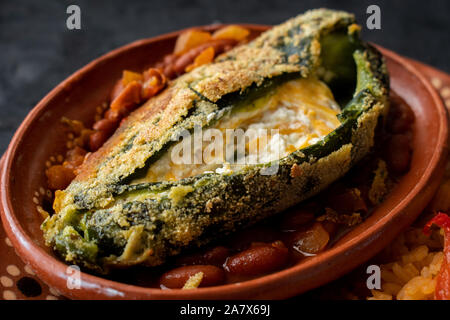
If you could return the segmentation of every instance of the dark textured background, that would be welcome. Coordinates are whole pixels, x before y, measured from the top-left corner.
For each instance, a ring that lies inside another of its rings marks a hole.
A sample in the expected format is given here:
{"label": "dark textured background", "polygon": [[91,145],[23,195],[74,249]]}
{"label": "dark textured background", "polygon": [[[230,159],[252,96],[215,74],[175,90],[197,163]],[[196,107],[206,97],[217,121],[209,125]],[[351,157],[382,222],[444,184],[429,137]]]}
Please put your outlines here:
{"label": "dark textured background", "polygon": [[[280,0],[265,1],[259,0],[221,1],[199,0],[85,1],[39,0],[0,0],[0,153],[4,151],[17,127],[32,107],[56,85],[83,65],[112,49],[136,40],[195,25],[210,24],[216,22],[240,22],[270,24],[277,24],[310,8],[325,7],[347,10],[355,13],[359,22],[365,25],[367,5],[379,4],[382,14],[382,30],[364,30],[364,38],[406,55],[450,72],[450,0],[398,0],[382,1]],[[78,4],[81,8],[82,30],[66,30],[66,9],[69,4]]]}

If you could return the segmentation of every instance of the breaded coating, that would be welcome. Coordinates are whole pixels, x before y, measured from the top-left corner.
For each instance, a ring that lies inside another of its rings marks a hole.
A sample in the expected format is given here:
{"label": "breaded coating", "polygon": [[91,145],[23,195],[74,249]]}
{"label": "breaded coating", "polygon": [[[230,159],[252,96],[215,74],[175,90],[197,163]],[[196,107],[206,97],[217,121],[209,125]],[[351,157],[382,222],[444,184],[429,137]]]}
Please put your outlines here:
{"label": "breaded coating", "polygon": [[[151,266],[163,263],[168,257],[179,253],[186,248],[199,246],[264,219],[316,194],[341,177],[360,159],[369,152],[374,143],[375,128],[387,111],[388,76],[382,57],[376,50],[360,41],[353,15],[343,12],[321,9],[305,13],[269,30],[253,41],[219,56],[213,63],[202,66],[176,79],[160,94],[150,100],[130,115],[111,138],[82,165],[81,172],[66,190],[57,192],[54,206],[55,214],[47,219],[42,226],[47,244],[52,247],[67,261],[104,273],[112,267],[124,267],[139,264]],[[231,108],[239,102],[248,101],[265,94],[270,88],[299,77],[307,79],[311,77],[320,78],[332,86],[336,83],[346,84],[346,90],[353,94],[339,116],[341,125],[317,143],[294,152],[276,162],[279,170],[273,175],[264,175],[263,170],[275,163],[249,165],[235,172],[219,173],[206,173],[176,181],[129,184],[136,172],[149,167],[171,144],[183,130],[192,130],[195,124],[208,127],[224,108]]]}

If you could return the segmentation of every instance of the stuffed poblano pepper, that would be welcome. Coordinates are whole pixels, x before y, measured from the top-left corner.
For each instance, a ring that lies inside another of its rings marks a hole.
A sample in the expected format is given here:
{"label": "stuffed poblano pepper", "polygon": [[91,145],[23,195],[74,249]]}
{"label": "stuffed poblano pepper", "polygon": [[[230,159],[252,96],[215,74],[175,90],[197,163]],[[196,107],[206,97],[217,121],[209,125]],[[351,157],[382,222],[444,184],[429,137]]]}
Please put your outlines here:
{"label": "stuffed poblano pepper", "polygon": [[[151,266],[162,264],[167,258],[190,248],[205,244],[278,213],[316,194],[341,177],[359,160],[369,152],[374,143],[374,130],[388,110],[388,75],[383,59],[377,50],[360,40],[358,27],[352,15],[344,12],[321,9],[307,12],[267,31],[248,44],[237,47],[217,57],[214,62],[197,68],[172,81],[166,89],[131,114],[102,148],[88,157],[74,181],[64,191],[57,191],[54,206],[55,213],[42,223],[46,243],[57,251],[66,261],[103,273],[113,268],[140,264]],[[245,133],[242,146],[229,142],[239,140],[237,132]],[[195,143],[199,132],[203,133],[202,144]],[[231,132],[231,138],[212,147]]]}

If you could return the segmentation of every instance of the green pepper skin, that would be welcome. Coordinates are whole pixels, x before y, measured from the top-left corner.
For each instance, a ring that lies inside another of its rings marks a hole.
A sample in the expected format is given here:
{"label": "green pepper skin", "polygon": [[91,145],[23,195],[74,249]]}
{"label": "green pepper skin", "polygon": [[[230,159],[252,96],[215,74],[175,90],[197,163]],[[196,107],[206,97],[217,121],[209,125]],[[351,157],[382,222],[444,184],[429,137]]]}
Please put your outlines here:
{"label": "green pepper skin", "polygon": [[[152,266],[161,264],[170,256],[178,254],[186,248],[199,246],[278,213],[316,194],[341,177],[358,161],[369,152],[374,143],[375,128],[388,109],[389,78],[383,58],[377,50],[361,41],[352,15],[342,12],[320,9],[308,12],[266,32],[249,44],[234,49],[216,59],[215,63],[201,67],[176,79],[160,96],[153,99],[136,111],[118,131],[84,166],[81,173],[66,190],[58,192],[54,205],[55,214],[46,220],[42,226],[47,244],[52,247],[67,261],[105,274],[112,268],[141,264]],[[251,165],[230,174],[207,173],[174,182],[164,182],[130,185],[129,181],[153,162],[168,147],[171,138],[185,129],[191,130],[196,122],[205,127],[210,124],[208,115],[263,95],[273,87],[294,78],[318,76],[328,83],[341,103],[346,102],[339,117],[341,125],[318,143],[292,153],[275,163],[280,167],[275,175],[263,175],[262,171],[274,164]],[[234,81],[217,81],[220,76]]]}

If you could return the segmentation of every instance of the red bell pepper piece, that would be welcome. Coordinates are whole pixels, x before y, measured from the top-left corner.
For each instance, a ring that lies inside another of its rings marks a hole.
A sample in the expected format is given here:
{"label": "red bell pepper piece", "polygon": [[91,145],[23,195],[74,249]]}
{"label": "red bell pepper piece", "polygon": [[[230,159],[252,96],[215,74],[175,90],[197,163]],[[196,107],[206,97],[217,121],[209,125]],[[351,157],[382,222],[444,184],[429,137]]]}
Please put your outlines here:
{"label": "red bell pepper piece", "polygon": [[431,233],[430,229],[433,223],[444,230],[444,259],[440,270],[436,279],[435,300],[450,300],[450,218],[447,214],[439,213],[425,225],[424,229],[424,233],[428,235]]}

